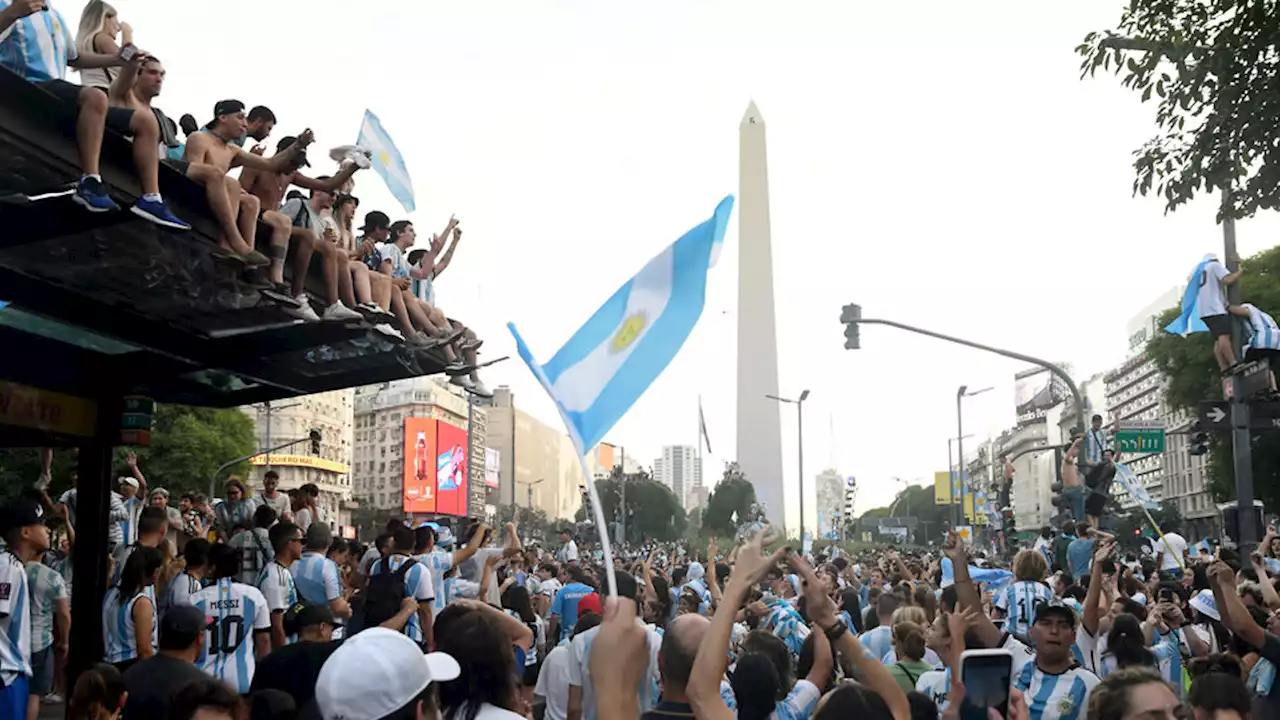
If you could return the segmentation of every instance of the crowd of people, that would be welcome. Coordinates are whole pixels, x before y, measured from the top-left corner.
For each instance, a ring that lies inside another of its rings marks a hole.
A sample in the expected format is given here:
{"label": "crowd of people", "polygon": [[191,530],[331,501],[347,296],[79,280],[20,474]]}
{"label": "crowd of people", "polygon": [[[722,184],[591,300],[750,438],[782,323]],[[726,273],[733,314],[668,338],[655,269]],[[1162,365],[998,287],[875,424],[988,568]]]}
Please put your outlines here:
{"label": "crowd of people", "polygon": [[[88,213],[109,213],[121,210],[99,173],[99,157],[107,132],[128,139],[143,194],[129,209],[133,214],[170,229],[187,230],[192,226],[172,213],[160,192],[161,165],[200,187],[220,233],[214,255],[256,285],[261,295],[301,321],[364,321],[380,338],[418,350],[435,350],[443,355],[451,382],[484,396],[491,395],[479,378],[477,353],[482,343],[473,330],[445,314],[435,298],[434,283],[449,265],[463,233],[456,218],[422,247],[415,248],[416,232],[410,220],[394,221],[381,210],[366,211],[363,225],[354,229],[360,200],[353,194],[355,173],[372,165],[368,148],[340,145],[328,153],[338,168],[330,175],[309,176],[301,171],[311,165],[306,151],[315,139],[310,129],[280,139],[270,157],[265,144],[279,120],[267,106],[248,107],[235,98],[215,102],[210,120],[201,126],[189,113],[175,123],[156,105],[168,76],[160,59],[134,44],[134,30],[109,3],[91,0],[82,12],[77,33],[47,0],[4,0],[0,2],[0,66],[49,92],[64,107],[63,129],[77,141],[81,172],[71,198]],[[315,304],[306,284],[312,271],[322,280]],[[68,67],[80,71],[81,86],[66,80]],[[290,277],[284,272],[291,257]]]}
{"label": "crowd of people", "polygon": [[[1172,527],[1148,553],[1119,552],[1114,538],[1084,522],[1046,535],[1010,558],[974,550],[951,533],[937,550],[765,550],[754,525],[731,549],[680,542],[622,546],[607,568],[602,548],[566,527],[549,543],[532,542],[510,524],[498,530],[461,519],[411,523],[392,518],[370,546],[336,537],[308,491],[282,492],[273,477],[256,489],[232,478],[214,506],[186,495],[175,509],[129,457],[111,503],[110,586],[101,607],[103,660],[66,686],[64,671],[71,632],[69,559],[75,554],[75,492],[51,499],[41,481],[23,501],[0,512],[5,547],[0,570],[0,718],[35,718],[43,705],[66,702],[71,718],[404,718],[578,720],[627,717],[858,718],[958,718],[966,691],[960,667],[964,650],[997,649],[1010,658],[1009,717],[1042,719],[1201,718],[1280,718],[1274,671],[1280,660],[1280,538],[1270,531],[1258,555],[1241,559],[1228,549],[1192,552]],[[618,597],[608,596],[608,571],[614,573]]]}

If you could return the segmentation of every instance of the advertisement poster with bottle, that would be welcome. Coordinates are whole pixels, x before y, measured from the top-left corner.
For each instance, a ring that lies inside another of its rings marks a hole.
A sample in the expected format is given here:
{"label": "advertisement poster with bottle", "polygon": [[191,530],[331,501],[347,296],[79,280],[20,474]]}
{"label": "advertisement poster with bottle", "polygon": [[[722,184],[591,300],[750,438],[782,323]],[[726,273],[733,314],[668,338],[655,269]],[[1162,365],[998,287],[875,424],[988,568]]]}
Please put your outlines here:
{"label": "advertisement poster with bottle", "polygon": [[437,512],[436,472],[437,420],[429,418],[407,418],[405,422],[402,509],[409,513],[430,513]]}
{"label": "advertisement poster with bottle", "polygon": [[436,436],[435,472],[436,490],[436,513],[462,516],[466,515],[467,507],[468,472],[467,440],[466,431],[444,422],[437,421]]}

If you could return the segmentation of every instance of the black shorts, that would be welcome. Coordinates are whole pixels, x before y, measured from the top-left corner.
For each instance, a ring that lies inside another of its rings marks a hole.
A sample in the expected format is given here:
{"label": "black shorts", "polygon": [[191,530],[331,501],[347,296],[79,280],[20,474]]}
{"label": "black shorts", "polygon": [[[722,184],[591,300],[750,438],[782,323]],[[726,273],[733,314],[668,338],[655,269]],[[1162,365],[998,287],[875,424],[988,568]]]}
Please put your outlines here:
{"label": "black shorts", "polygon": [[1228,314],[1205,316],[1201,318],[1211,333],[1214,337],[1225,336],[1230,336],[1232,331],[1231,319]]}
{"label": "black shorts", "polygon": [[1107,495],[1097,492],[1090,492],[1087,496],[1085,502],[1085,510],[1087,516],[1100,517],[1105,507],[1107,499]]}
{"label": "black shorts", "polygon": [[1274,371],[1280,364],[1280,351],[1272,349],[1260,348],[1251,348],[1246,351],[1245,360],[1250,361],[1254,361],[1266,364]]}
{"label": "black shorts", "polygon": [[[72,116],[78,115],[79,99],[81,93],[86,87],[60,80],[52,80],[39,85],[70,107]],[[116,133],[127,136],[132,136],[131,122],[135,110],[126,108],[110,107],[107,112],[106,127]],[[106,94],[105,90],[101,88],[91,88]]]}

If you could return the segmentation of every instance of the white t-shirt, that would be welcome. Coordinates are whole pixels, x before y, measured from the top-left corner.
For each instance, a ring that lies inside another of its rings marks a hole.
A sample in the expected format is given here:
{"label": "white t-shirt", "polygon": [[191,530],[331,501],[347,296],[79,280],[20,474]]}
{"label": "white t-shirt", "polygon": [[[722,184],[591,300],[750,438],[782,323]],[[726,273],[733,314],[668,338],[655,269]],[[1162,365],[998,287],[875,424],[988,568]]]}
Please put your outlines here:
{"label": "white t-shirt", "polygon": [[1220,261],[1214,260],[1205,266],[1200,279],[1200,285],[1198,293],[1198,311],[1201,318],[1217,315],[1223,315],[1227,313],[1224,290],[1221,280],[1229,274],[1226,268]]}
{"label": "white t-shirt", "polygon": [[551,650],[544,661],[533,694],[546,698],[545,720],[566,720],[569,697],[569,665],[571,660],[569,648],[565,645],[560,645]]}
{"label": "white t-shirt", "polygon": [[1187,541],[1180,535],[1176,533],[1165,533],[1163,541],[1157,538],[1154,546],[1157,553],[1162,553],[1159,570],[1163,571],[1179,569],[1181,567],[1179,563],[1185,555]]}

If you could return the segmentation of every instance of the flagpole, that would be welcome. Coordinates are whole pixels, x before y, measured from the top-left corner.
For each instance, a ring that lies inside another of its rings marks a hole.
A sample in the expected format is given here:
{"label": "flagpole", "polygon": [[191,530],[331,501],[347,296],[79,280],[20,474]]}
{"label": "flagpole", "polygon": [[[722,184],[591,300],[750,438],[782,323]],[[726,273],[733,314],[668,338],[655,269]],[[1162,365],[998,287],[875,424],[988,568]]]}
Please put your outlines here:
{"label": "flagpole", "polygon": [[585,455],[579,455],[578,459],[585,478],[598,532],[598,537],[602,546],[603,560],[607,575],[609,595],[616,598],[617,592],[616,575],[613,560],[613,553],[601,502],[593,479],[590,472]]}

